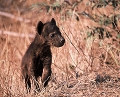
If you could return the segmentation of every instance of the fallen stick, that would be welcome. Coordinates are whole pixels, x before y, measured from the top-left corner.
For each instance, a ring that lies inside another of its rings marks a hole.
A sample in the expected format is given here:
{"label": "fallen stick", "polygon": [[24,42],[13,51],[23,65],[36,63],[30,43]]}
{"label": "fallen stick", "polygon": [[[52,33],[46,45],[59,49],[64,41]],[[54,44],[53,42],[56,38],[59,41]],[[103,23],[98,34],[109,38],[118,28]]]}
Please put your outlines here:
{"label": "fallen stick", "polygon": [[31,21],[27,19],[24,19],[20,17],[17,17],[9,13],[4,12],[0,11],[0,15],[3,16],[8,17],[12,19],[14,19],[21,22],[30,23]]}
{"label": "fallen stick", "polygon": [[24,38],[25,37],[34,38],[34,34],[27,34],[19,33],[8,31],[6,31],[0,30],[0,34],[3,34],[12,36],[16,37],[20,37]]}

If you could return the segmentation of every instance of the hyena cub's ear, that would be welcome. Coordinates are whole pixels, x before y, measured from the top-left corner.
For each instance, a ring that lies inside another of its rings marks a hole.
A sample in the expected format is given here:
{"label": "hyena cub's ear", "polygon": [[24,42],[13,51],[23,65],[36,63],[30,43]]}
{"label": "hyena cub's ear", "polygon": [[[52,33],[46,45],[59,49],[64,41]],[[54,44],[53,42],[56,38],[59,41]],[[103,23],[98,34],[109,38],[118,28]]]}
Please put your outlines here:
{"label": "hyena cub's ear", "polygon": [[37,25],[37,31],[40,35],[42,32],[42,30],[44,25],[40,20]]}
{"label": "hyena cub's ear", "polygon": [[52,24],[56,25],[56,22],[54,18],[52,18],[51,23],[54,23]]}

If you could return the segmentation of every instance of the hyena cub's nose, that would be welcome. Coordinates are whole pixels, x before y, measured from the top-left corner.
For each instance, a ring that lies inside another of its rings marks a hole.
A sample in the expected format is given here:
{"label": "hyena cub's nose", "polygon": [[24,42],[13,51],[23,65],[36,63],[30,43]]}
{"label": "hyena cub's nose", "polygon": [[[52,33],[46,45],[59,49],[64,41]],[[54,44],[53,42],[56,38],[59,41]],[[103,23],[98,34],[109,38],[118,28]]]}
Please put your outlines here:
{"label": "hyena cub's nose", "polygon": [[61,38],[60,42],[64,44],[65,43],[65,39],[63,38]]}

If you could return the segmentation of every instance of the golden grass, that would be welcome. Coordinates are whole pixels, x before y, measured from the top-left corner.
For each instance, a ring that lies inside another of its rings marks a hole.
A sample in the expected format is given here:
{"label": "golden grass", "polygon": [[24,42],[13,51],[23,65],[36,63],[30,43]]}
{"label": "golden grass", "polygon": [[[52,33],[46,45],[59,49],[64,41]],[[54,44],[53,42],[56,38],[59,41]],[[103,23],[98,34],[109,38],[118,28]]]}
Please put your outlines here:
{"label": "golden grass", "polygon": [[[14,31],[20,34],[25,34],[25,37],[23,37],[17,36],[19,37],[12,36],[5,34],[1,34],[0,37],[0,80],[0,97],[84,97],[116,97],[120,95],[120,59],[120,47],[118,41],[114,42],[110,39],[104,38],[106,39],[100,40],[97,37],[97,36],[86,39],[87,35],[87,33],[89,30],[87,26],[92,27],[93,25],[96,26],[96,23],[91,22],[91,20],[82,18],[80,16],[80,20],[79,22],[77,21],[73,18],[69,18],[69,19],[65,21],[60,19],[61,15],[57,15],[53,13],[51,13],[50,17],[49,15],[45,13],[39,17],[38,13],[33,15],[34,12],[32,12],[25,15],[31,15],[31,16],[33,20],[31,20],[31,24],[28,24],[9,20],[9,18],[0,17],[0,18],[5,21],[1,23],[5,26],[4,28],[0,26],[3,31]],[[36,33],[35,28],[36,25],[39,20],[44,21],[50,20],[52,16],[53,17],[55,18],[60,29],[62,33],[66,40],[66,42],[64,46],[60,48],[58,48],[52,47],[53,56],[52,67],[52,75],[49,84],[46,89],[42,88],[41,84],[41,80],[40,83],[39,83],[41,87],[41,92],[35,95],[34,96],[33,90],[34,92],[34,85],[32,89],[32,90],[30,94],[26,94],[25,85],[24,87],[24,82],[21,77],[21,67],[20,69],[21,61],[22,57],[26,50],[28,46],[31,42],[34,39],[29,37],[29,34],[33,34],[33,38],[35,34]],[[107,75],[111,76],[111,77],[110,81],[107,81],[102,83],[96,84],[95,79],[98,74],[103,75]],[[110,62],[110,64],[106,64],[106,62]],[[10,23],[14,23],[11,26]],[[113,45],[108,45],[110,43]]]}

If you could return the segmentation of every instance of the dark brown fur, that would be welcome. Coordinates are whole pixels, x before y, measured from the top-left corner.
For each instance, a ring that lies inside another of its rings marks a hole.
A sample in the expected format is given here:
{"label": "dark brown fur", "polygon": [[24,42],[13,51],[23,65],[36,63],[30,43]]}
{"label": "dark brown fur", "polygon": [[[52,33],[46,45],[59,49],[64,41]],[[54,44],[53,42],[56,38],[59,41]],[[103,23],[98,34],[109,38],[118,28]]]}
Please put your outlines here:
{"label": "dark brown fur", "polygon": [[52,22],[48,22],[44,24],[40,21],[37,26],[37,33],[35,38],[28,48],[24,56],[23,56],[21,68],[22,70],[22,74],[25,80],[25,84],[28,91],[30,92],[31,86],[31,80],[29,80],[33,77],[35,79],[34,84],[35,85],[37,90],[40,91],[39,86],[37,80],[38,82],[38,77],[41,76],[41,80],[45,88],[46,86],[47,85],[51,75],[51,69],[52,55],[50,47],[52,46],[59,47],[63,46],[65,42],[65,39],[63,38],[59,29],[56,25],[56,20],[55,22],[54,18],[50,21]]}

